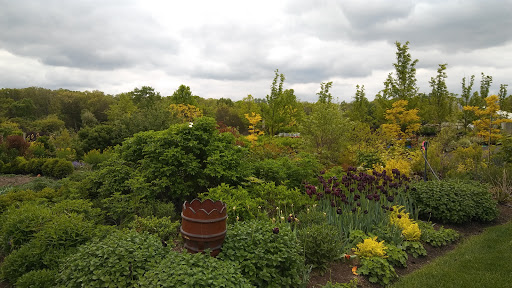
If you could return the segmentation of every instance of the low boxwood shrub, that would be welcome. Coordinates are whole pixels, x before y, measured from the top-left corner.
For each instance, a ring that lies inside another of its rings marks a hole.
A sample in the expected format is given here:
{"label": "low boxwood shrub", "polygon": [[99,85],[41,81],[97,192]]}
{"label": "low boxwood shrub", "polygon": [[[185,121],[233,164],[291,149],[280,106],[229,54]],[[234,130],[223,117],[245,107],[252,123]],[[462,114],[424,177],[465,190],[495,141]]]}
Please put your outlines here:
{"label": "low boxwood shrub", "polygon": [[493,199],[486,186],[475,181],[467,180],[463,181],[459,180],[444,180],[440,181],[432,181],[415,183],[410,192],[419,210],[420,219],[430,219],[445,223],[453,223],[458,224],[466,222],[476,221],[488,222],[496,219],[498,214],[497,203]]}
{"label": "low boxwood shrub", "polygon": [[51,288],[55,287],[55,283],[56,279],[57,271],[53,270],[44,269],[40,270],[35,270],[27,273],[20,277],[16,283],[15,286],[19,288],[35,288],[33,287],[42,288]]}
{"label": "low boxwood shrub", "polygon": [[207,254],[197,254],[181,253],[170,251],[165,259],[160,262],[159,266],[147,272],[139,282],[139,287],[195,287],[199,288],[222,287],[253,287],[246,278],[243,277],[238,266],[230,261],[224,261],[211,257]]}
{"label": "low boxwood shrub", "polygon": [[325,223],[321,225],[311,225],[297,231],[297,237],[301,245],[305,256],[306,264],[313,265],[314,268],[320,268],[324,271],[327,267],[327,264],[341,258],[343,244],[340,233],[336,227]]}
{"label": "low boxwood shrub", "polygon": [[125,231],[114,233],[102,239],[97,239],[79,247],[76,252],[62,262],[57,283],[63,287],[137,287],[137,284],[141,277],[149,270],[156,267],[161,260],[169,251],[162,246],[160,239],[147,233],[141,234],[131,230],[125,230]]}
{"label": "low boxwood shrub", "polygon": [[64,159],[54,158],[50,158],[52,159],[47,159],[45,163],[43,164],[42,169],[43,175],[52,177],[57,178],[64,178],[72,174],[74,170],[74,167],[71,161],[68,161]]}
{"label": "low boxwood shrub", "polygon": [[239,264],[241,273],[254,285],[258,287],[297,287],[303,283],[302,277],[304,270],[304,257],[299,244],[295,235],[288,225],[283,223],[274,224],[270,222],[256,221],[250,221],[237,223],[228,228],[227,235],[221,252],[218,257],[218,259],[232,261]]}

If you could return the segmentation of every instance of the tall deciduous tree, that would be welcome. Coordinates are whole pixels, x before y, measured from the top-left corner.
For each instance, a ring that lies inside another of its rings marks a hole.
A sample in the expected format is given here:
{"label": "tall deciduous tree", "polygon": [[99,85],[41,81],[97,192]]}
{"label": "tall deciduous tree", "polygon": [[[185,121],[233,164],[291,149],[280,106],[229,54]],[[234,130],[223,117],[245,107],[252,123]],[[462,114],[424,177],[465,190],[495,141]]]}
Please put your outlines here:
{"label": "tall deciduous tree", "polygon": [[431,118],[432,122],[439,125],[443,122],[447,121],[452,112],[453,100],[447,88],[445,80],[447,78],[446,69],[447,64],[439,64],[439,67],[437,71],[437,76],[431,78],[430,83],[432,90],[429,96],[429,104]]}
{"label": "tall deciduous tree", "polygon": [[395,42],[397,48],[396,57],[397,62],[393,64],[395,71],[395,76],[393,73],[389,73],[387,78],[384,83],[385,87],[381,92],[383,97],[386,99],[410,100],[416,96],[418,89],[416,82],[416,66],[418,59],[413,60],[409,51],[409,41],[402,45],[400,42]]}
{"label": "tall deciduous tree", "polygon": [[370,124],[373,120],[371,116],[371,105],[369,101],[366,97],[365,89],[364,85],[360,86],[356,84],[356,92],[354,96],[354,99],[351,104],[347,114],[351,120],[356,121],[362,122]]}
{"label": "tall deciduous tree", "polygon": [[331,103],[332,101],[332,96],[329,90],[332,86],[332,81],[325,83],[323,82],[319,85],[321,85],[321,90],[317,93],[318,97],[318,103]]}
{"label": "tall deciduous tree", "polygon": [[262,111],[263,115],[262,115],[265,122],[265,127],[271,136],[275,135],[279,130],[285,127],[291,127],[297,125],[297,119],[300,115],[300,112],[297,100],[293,89],[289,89],[283,90],[283,85],[285,78],[284,74],[279,74],[279,72],[276,68],[275,72],[275,76],[271,86],[271,93],[266,96],[266,105],[264,105]]}
{"label": "tall deciduous tree", "polygon": [[319,156],[322,161],[327,164],[339,164],[340,157],[341,153],[345,150],[353,137],[351,135],[355,124],[345,117],[344,118],[339,106],[331,103],[314,103],[312,113],[304,119],[301,128],[301,136],[304,140],[306,147]]}
{"label": "tall deciduous tree", "polygon": [[182,84],[179,87],[173,94],[171,97],[171,101],[175,104],[181,104],[197,106],[197,102],[191,91],[190,87]]}
{"label": "tall deciduous tree", "polygon": [[[472,89],[474,84],[474,80],[475,76],[471,75],[472,76],[469,78],[469,82],[470,83],[466,84],[466,78],[465,76],[462,80],[462,89],[461,98],[459,99],[459,103],[462,107],[466,106],[470,106],[470,101],[472,93]],[[468,110],[463,110],[462,113],[462,117],[464,128],[465,132],[466,131],[469,124],[473,121],[474,121],[473,116]]]}

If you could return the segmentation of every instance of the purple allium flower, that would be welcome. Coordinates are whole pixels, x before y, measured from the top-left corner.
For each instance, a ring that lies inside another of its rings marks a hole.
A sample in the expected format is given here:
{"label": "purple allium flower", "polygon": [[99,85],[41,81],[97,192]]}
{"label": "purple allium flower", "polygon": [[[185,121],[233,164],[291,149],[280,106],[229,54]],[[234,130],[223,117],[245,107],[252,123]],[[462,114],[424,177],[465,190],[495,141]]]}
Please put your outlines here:
{"label": "purple allium flower", "polygon": [[390,195],[390,196],[387,197],[387,199],[389,202],[393,202],[394,201],[394,197]]}
{"label": "purple allium flower", "polygon": [[391,207],[390,206],[389,211],[393,211],[395,210]]}
{"label": "purple allium flower", "polygon": [[366,195],[366,198],[369,200],[373,200],[373,195],[369,194],[370,195]]}
{"label": "purple allium flower", "polygon": [[398,219],[401,219],[402,217],[401,213],[400,215],[399,213],[397,216]]}
{"label": "purple allium flower", "polygon": [[336,213],[340,215],[341,213],[342,215],[342,209],[341,208],[337,208]]}
{"label": "purple allium flower", "polygon": [[359,207],[361,206],[361,203],[359,202],[358,201],[356,205]]}
{"label": "purple allium flower", "polygon": [[352,211],[354,214],[357,210],[357,209],[356,207],[352,208],[351,212]]}
{"label": "purple allium flower", "polygon": [[272,228],[274,229],[272,230],[274,234],[279,234],[279,228],[278,227],[274,227],[276,228]]}
{"label": "purple allium flower", "polygon": [[331,201],[330,205],[332,206],[330,207],[335,207],[336,206],[334,201]]}
{"label": "purple allium flower", "polygon": [[346,169],[349,171],[356,171],[356,168],[352,166],[350,166]]}
{"label": "purple allium flower", "polygon": [[368,214],[368,210],[364,210],[364,214]]}

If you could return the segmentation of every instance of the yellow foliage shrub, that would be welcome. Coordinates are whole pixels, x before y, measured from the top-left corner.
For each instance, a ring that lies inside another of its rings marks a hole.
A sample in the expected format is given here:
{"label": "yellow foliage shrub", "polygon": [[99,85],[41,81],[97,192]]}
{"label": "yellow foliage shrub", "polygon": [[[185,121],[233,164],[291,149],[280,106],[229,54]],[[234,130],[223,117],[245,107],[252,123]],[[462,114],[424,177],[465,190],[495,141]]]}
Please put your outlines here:
{"label": "yellow foliage shrub", "polygon": [[358,255],[360,257],[386,257],[386,251],[384,251],[388,248],[384,245],[384,241],[379,242],[377,241],[377,237],[372,237],[374,238],[367,238],[361,243],[357,244],[357,248],[353,248],[354,252],[354,254]]}

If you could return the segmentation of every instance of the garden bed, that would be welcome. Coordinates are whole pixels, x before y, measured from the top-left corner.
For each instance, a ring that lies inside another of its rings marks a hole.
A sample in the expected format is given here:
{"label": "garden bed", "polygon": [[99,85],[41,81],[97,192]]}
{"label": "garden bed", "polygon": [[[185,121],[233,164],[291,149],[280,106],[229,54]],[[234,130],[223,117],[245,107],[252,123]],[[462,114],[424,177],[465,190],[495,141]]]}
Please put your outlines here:
{"label": "garden bed", "polygon": [[[444,246],[435,248],[427,244],[423,245],[428,253],[426,257],[421,257],[417,258],[409,257],[407,261],[407,268],[395,268],[398,275],[402,276],[412,272],[420,268],[429,263],[434,259],[445,254],[449,251],[454,249],[460,241],[472,236],[477,235],[483,232],[485,228],[506,223],[512,220],[512,205],[508,204],[498,205],[500,213],[496,221],[489,223],[485,223],[473,222],[461,225],[443,225],[444,227],[453,229],[459,232],[462,238],[458,242]],[[318,271],[312,271],[308,288],[320,287],[328,282],[337,283],[346,283],[357,277],[359,283],[358,287],[383,287],[379,285],[371,283],[365,278],[361,276],[357,276],[352,273],[352,264],[344,262],[335,262],[330,265],[325,273]]]}

